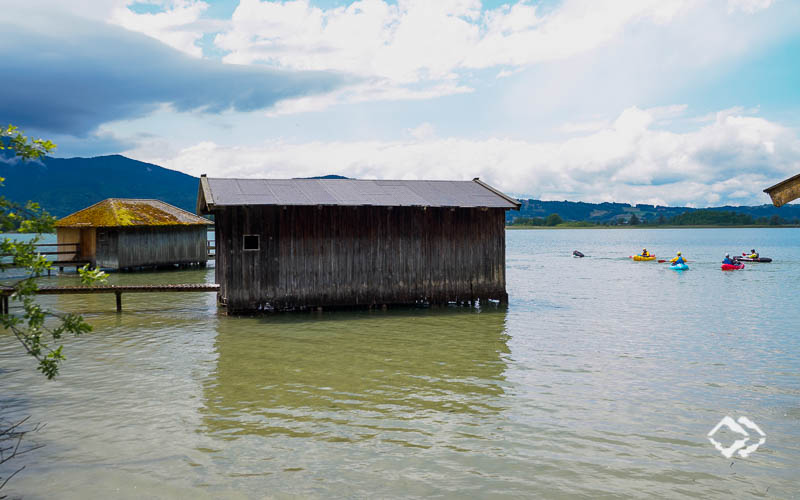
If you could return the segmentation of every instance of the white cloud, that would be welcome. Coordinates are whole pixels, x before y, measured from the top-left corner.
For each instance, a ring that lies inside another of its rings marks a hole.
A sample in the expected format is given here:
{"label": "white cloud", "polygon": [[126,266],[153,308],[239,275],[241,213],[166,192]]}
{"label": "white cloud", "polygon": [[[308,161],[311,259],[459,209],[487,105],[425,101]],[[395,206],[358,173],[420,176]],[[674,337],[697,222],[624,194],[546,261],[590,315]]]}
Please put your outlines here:
{"label": "white cloud", "polygon": [[411,140],[294,143],[271,141],[255,147],[226,147],[210,142],[202,142],[167,156],[153,155],[145,143],[128,155],[195,175],[206,173],[212,176],[235,177],[299,177],[323,174],[337,174],[360,178],[411,179],[471,179],[477,176],[510,193],[525,194],[545,199],[671,204],[766,203],[761,188],[800,170],[800,139],[789,129],[759,117],[719,113],[715,121],[683,134],[657,128],[658,110],[642,110],[634,107],[625,110],[612,122],[599,130],[559,142],[536,142],[498,138],[475,140],[436,137],[425,124],[410,132]]}
{"label": "white cloud", "polygon": [[408,130],[409,135],[415,139],[419,141],[430,140],[436,137],[436,133],[435,128],[431,123],[425,122],[416,127]]}
{"label": "white cloud", "polygon": [[[383,87],[385,92],[363,92],[364,87],[319,100],[316,104],[391,99],[414,99],[426,94],[420,87],[435,89],[427,94],[435,97],[471,90],[461,83],[471,71],[502,67],[495,77],[505,78],[531,65],[567,59],[589,52],[618,38],[629,28],[667,24],[701,7],[708,7],[717,15],[726,16],[724,0],[639,0],[631,2],[612,0],[566,0],[552,10],[545,11],[526,0],[484,11],[479,0],[401,0],[395,3],[384,0],[358,0],[346,7],[324,9],[311,5],[308,0],[272,1],[242,0],[234,14],[229,28],[214,37],[217,47],[227,52],[225,62],[240,64],[265,64],[281,68],[343,71],[369,78],[373,82],[368,88]],[[290,105],[285,108],[308,110],[307,106]],[[417,86],[414,91],[403,93],[410,86]]]}
{"label": "white cloud", "polygon": [[570,134],[592,132],[601,130],[609,125],[609,120],[597,120],[595,121],[567,122],[558,127],[558,131]]}
{"label": "white cloud", "polygon": [[66,15],[70,17],[79,17],[99,21],[105,21],[112,15],[115,10],[126,5],[131,0],[71,0],[67,2],[63,0],[39,0],[26,2],[15,0],[0,0],[0,10],[3,14],[4,20],[13,20],[15,24],[35,24],[39,17],[46,13],[48,18],[55,19]]}
{"label": "white cloud", "polygon": [[140,32],[158,40],[172,47],[195,57],[203,57],[202,49],[195,44],[203,35],[202,26],[199,22],[203,13],[209,7],[205,2],[194,0],[176,0],[172,2],[166,2],[165,10],[157,13],[135,13],[126,6],[120,6],[114,10],[108,22],[119,25],[129,30]]}
{"label": "white cloud", "polygon": [[273,117],[297,113],[320,111],[340,103],[355,103],[373,101],[399,101],[431,99],[442,96],[467,93],[473,91],[470,87],[459,85],[453,82],[444,82],[424,87],[419,89],[393,85],[384,81],[363,83],[351,85],[336,91],[298,98],[285,99],[276,103],[266,115]]}
{"label": "white cloud", "polygon": [[[297,112],[318,111],[339,103],[428,98],[472,91],[474,72],[497,67],[496,79],[508,78],[533,65],[573,59],[632,35],[640,40],[646,32],[668,25],[674,26],[673,35],[661,38],[664,46],[647,49],[652,64],[672,67],[677,75],[687,63],[680,48],[672,45],[691,46],[690,57],[698,68],[711,65],[720,51],[702,44],[713,44],[721,28],[727,54],[751,45],[745,36],[734,36],[740,28],[725,20],[741,13],[753,13],[770,6],[771,0],[565,0],[548,9],[530,0],[522,0],[492,9],[484,9],[480,0],[356,0],[346,6],[323,8],[312,5],[309,0],[241,0],[230,20],[204,27],[202,16],[206,4],[197,0],[153,0],[166,3],[169,7],[159,14],[135,14],[126,8],[116,9],[113,21],[133,30],[138,30],[197,57],[203,53],[197,42],[204,33],[216,33],[213,44],[225,55],[223,61],[234,64],[261,64],[283,69],[336,71],[360,76],[363,82],[335,94],[283,103],[272,112],[273,116]],[[681,25],[690,23],[704,26],[700,40],[686,40]],[[577,83],[561,81],[559,85],[568,88]]]}
{"label": "white cloud", "polygon": [[592,49],[616,36],[628,24],[638,22],[667,22],[690,5],[688,1],[639,0],[635,2],[621,2],[614,0],[568,0],[552,12],[544,13],[526,1],[482,12],[480,0],[402,0],[394,4],[381,0],[359,0],[346,7],[323,9],[313,6],[306,0],[271,2],[256,0],[242,0],[234,14],[230,30],[217,35],[215,42],[221,48],[230,52],[225,58],[228,63],[247,64],[260,62],[293,69],[338,70],[405,83],[456,78],[455,71],[462,69],[480,69],[503,65],[515,67],[568,57]]}
{"label": "white cloud", "polygon": [[740,11],[751,14],[768,8],[772,4],[772,0],[728,0],[728,11],[733,12]]}

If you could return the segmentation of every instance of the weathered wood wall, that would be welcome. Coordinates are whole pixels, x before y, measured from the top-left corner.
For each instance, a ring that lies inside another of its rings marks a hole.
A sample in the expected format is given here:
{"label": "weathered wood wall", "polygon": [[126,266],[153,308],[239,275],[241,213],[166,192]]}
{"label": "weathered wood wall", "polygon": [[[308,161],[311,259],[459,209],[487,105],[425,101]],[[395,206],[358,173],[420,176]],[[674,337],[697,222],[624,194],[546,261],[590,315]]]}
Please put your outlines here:
{"label": "weathered wood wall", "polygon": [[[291,309],[324,306],[407,304],[422,302],[439,303],[491,298],[506,301],[504,209],[465,209],[396,207],[293,207],[255,206],[251,207],[228,207],[216,211],[216,280],[221,286],[220,297],[231,312],[265,309]],[[259,234],[261,247],[256,251],[243,250],[243,237],[247,234]]]}
{"label": "weathered wood wall", "polygon": [[207,259],[207,228],[203,226],[169,226],[161,228],[156,227],[136,228],[114,228],[97,230],[97,266],[106,268],[119,269],[177,264],[205,263]]}
{"label": "weathered wood wall", "polygon": [[[56,228],[57,240],[58,244],[74,243],[78,243],[80,251],[77,255],[74,253],[60,255],[59,260],[71,260],[75,259],[84,260],[95,260],[96,246],[95,247],[96,238],[96,232],[95,228]],[[76,247],[62,247],[62,251],[74,250]]]}
{"label": "weathered wood wall", "polygon": [[80,228],[80,252],[78,258],[86,260],[94,260],[96,255],[96,228]]}
{"label": "weathered wood wall", "polygon": [[[57,244],[80,244],[80,228],[57,228],[56,232],[57,234]],[[61,260],[72,260],[77,257],[76,253],[71,253],[69,254],[65,254],[61,256]],[[68,251],[75,250],[76,247],[70,247],[63,247],[62,251]]]}
{"label": "weathered wood wall", "polygon": [[112,269],[120,269],[118,253],[119,236],[117,228],[98,228],[96,232],[96,250],[95,265],[98,267]]}

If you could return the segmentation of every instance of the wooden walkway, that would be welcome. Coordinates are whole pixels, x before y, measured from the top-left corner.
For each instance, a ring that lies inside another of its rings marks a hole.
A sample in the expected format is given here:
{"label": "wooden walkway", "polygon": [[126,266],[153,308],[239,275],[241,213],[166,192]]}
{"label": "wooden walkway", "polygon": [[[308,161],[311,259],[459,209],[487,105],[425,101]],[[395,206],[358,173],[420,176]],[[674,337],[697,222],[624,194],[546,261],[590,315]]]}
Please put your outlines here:
{"label": "wooden walkway", "polygon": [[[37,294],[44,295],[85,294],[112,293],[116,295],[116,312],[122,312],[122,293],[151,293],[174,292],[216,292],[220,290],[218,284],[161,284],[159,285],[108,285],[86,286],[43,286],[38,288]],[[9,314],[9,298],[14,292],[14,288],[5,287],[0,290],[0,314]]]}

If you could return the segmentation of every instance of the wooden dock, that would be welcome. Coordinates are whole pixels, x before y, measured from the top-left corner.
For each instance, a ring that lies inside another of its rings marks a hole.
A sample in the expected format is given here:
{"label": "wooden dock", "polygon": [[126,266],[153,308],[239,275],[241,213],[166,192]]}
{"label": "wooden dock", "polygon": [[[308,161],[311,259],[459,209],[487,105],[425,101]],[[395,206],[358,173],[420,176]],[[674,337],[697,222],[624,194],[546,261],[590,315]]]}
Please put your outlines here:
{"label": "wooden dock", "polygon": [[[37,294],[44,295],[85,294],[112,293],[116,295],[116,312],[122,312],[122,293],[152,293],[175,292],[219,292],[219,284],[157,284],[155,285],[108,285],[86,286],[43,286],[38,288]],[[14,292],[14,288],[5,287],[0,290],[0,314],[9,314],[9,298]]]}

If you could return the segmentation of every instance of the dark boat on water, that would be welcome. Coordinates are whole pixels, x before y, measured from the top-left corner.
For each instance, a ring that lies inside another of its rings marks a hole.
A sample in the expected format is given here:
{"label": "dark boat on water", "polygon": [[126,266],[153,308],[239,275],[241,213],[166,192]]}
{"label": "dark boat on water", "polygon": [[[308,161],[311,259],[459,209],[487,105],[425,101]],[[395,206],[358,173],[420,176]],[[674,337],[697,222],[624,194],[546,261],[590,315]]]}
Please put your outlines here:
{"label": "dark boat on water", "polygon": [[768,258],[760,257],[756,258],[733,256],[733,260],[742,262],[746,262],[767,263],[772,262],[772,258]]}

